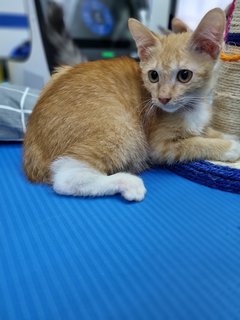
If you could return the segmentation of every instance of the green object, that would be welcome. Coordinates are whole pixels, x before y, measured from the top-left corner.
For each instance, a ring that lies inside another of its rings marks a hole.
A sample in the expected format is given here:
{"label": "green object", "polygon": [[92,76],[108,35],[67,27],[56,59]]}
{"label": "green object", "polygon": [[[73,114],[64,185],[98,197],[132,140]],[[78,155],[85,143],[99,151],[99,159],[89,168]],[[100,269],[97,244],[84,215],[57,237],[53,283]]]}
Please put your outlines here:
{"label": "green object", "polygon": [[101,54],[102,57],[105,58],[114,58],[115,57],[115,53],[112,51],[103,51]]}

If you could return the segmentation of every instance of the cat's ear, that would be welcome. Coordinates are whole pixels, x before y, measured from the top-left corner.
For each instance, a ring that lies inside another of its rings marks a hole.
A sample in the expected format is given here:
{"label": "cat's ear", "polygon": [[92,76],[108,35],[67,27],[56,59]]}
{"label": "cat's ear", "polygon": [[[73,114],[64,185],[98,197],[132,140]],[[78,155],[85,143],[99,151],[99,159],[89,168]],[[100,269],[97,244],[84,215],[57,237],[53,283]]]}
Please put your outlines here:
{"label": "cat's ear", "polygon": [[190,40],[190,45],[195,51],[206,53],[210,55],[213,59],[217,58],[220,52],[223,41],[223,36],[225,28],[226,20],[225,16],[224,11],[219,8],[215,8],[208,12],[203,18],[194,32]]}
{"label": "cat's ear", "polygon": [[171,22],[171,28],[174,33],[179,33],[190,32],[191,30],[183,21],[178,18],[174,17]]}
{"label": "cat's ear", "polygon": [[136,44],[138,51],[139,59],[144,60],[149,56],[150,52],[150,48],[155,46],[157,44],[158,40],[157,36],[141,23],[138,20],[131,18],[128,21],[128,23],[129,29],[136,43]]}

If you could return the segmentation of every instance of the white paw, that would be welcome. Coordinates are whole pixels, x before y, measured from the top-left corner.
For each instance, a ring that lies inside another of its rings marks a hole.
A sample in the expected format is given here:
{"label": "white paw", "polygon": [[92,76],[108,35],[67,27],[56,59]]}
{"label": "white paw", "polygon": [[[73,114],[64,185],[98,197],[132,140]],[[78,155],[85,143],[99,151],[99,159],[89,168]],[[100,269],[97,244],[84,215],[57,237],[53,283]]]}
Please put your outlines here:
{"label": "white paw", "polygon": [[240,143],[236,141],[232,141],[231,143],[231,147],[230,148],[224,155],[224,156],[222,160],[224,161],[228,161],[233,162],[238,160],[239,158],[240,160]]}
{"label": "white paw", "polygon": [[130,174],[124,173],[118,173],[117,175],[118,187],[119,191],[124,198],[129,201],[141,201],[145,198],[146,190],[142,180],[138,177]]}
{"label": "white paw", "polygon": [[235,135],[227,134],[223,134],[223,139],[227,140],[240,141],[240,137]]}

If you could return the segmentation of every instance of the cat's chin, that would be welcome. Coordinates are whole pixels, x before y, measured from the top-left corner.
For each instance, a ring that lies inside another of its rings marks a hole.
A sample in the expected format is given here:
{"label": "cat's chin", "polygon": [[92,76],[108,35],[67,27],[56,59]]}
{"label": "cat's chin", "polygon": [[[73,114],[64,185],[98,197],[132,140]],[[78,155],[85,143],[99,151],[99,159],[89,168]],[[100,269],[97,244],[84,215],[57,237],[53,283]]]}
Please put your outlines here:
{"label": "cat's chin", "polygon": [[159,105],[161,104],[158,105],[156,106],[166,112],[171,113],[173,113],[181,109],[181,107],[173,104],[161,105],[163,104]]}

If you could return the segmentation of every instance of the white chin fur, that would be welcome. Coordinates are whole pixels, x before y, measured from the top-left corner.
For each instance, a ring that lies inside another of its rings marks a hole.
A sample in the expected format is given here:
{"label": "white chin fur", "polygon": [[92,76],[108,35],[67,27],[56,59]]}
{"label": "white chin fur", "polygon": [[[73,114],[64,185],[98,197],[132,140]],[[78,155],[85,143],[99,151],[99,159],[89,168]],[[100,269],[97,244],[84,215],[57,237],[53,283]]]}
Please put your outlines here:
{"label": "white chin fur", "polygon": [[181,110],[181,107],[177,105],[167,104],[165,105],[161,104],[157,104],[157,108],[158,107],[164,111],[170,113],[172,113],[178,111],[180,108]]}

